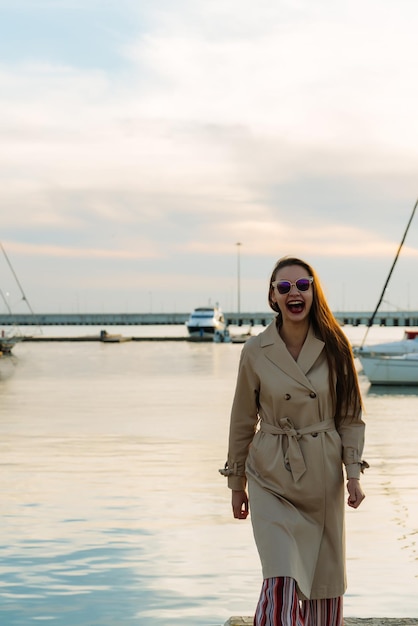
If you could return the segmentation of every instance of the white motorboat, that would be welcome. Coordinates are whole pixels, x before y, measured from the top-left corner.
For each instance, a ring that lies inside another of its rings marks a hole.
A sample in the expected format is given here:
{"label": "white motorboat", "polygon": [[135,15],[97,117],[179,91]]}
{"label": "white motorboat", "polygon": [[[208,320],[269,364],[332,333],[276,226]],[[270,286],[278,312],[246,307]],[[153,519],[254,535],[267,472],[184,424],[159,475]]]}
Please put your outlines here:
{"label": "white motorboat", "polygon": [[384,343],[374,344],[369,344],[358,348],[354,347],[353,349],[356,356],[373,355],[402,355],[412,353],[418,353],[418,329],[409,329],[404,332],[404,336],[401,340]]}
{"label": "white motorboat", "polygon": [[227,326],[224,316],[221,310],[218,306],[208,306],[204,307],[199,307],[194,309],[186,323],[189,334],[189,339],[193,341],[213,341],[214,339],[215,333],[222,335],[225,331]]}
{"label": "white motorboat", "polygon": [[243,344],[252,336],[251,327],[247,332],[243,333],[230,332],[228,328],[226,328],[222,331],[216,329],[214,336],[214,343],[226,343]]}
{"label": "white motorboat", "polygon": [[367,354],[362,354],[358,355],[364,373],[372,385],[414,385],[418,386],[418,353],[411,352],[411,353],[401,355]]}
{"label": "white motorboat", "polygon": [[234,343],[239,343],[241,344],[246,342],[252,335],[252,327],[251,324],[246,332],[232,333],[231,334],[231,342]]}

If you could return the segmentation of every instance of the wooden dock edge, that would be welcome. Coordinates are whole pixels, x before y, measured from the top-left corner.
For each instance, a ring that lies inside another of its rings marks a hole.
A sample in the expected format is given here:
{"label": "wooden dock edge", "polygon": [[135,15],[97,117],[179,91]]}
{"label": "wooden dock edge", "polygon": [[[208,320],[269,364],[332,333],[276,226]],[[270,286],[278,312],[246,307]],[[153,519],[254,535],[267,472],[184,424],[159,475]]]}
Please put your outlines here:
{"label": "wooden dock edge", "polygon": [[[364,618],[346,617],[344,620],[344,626],[418,626],[418,618]],[[224,626],[253,626],[253,617],[246,616],[242,617],[238,616],[232,616],[225,622]]]}

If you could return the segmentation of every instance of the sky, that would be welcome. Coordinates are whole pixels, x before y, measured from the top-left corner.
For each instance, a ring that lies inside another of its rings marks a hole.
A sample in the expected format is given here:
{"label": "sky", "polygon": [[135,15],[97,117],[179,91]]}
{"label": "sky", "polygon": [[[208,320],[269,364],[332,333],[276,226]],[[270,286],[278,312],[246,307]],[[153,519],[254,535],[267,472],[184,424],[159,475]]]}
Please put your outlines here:
{"label": "sky", "polygon": [[[407,0],[163,0],[0,0],[0,239],[20,284],[19,289],[4,257],[0,262],[1,311],[26,312],[27,302],[36,313],[113,312],[187,312],[197,306],[218,303],[226,311],[236,311],[239,297],[241,311],[267,311],[268,280],[277,258],[290,254],[304,258],[317,269],[332,310],[374,310],[418,196],[418,38],[418,3]],[[380,310],[417,309],[418,215],[412,222]]]}

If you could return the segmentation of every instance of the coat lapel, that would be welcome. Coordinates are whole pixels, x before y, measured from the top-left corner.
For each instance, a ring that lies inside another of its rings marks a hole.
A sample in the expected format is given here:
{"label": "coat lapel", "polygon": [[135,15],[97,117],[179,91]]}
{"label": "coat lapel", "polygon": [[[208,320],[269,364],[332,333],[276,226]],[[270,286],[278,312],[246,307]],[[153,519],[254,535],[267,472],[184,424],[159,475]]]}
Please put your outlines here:
{"label": "coat lapel", "polygon": [[307,337],[298,358],[297,363],[304,373],[305,375],[310,370],[319,357],[324,348],[325,344],[324,342],[316,337],[313,330],[312,326],[310,326]]}
{"label": "coat lapel", "polygon": [[261,347],[264,349],[266,357],[289,376],[303,385],[311,389],[313,388],[306,376],[320,355],[325,345],[323,341],[315,337],[312,326],[310,326],[307,336],[297,361],[295,361],[287,349],[276,328],[275,321],[273,321],[264,332],[261,341]]}

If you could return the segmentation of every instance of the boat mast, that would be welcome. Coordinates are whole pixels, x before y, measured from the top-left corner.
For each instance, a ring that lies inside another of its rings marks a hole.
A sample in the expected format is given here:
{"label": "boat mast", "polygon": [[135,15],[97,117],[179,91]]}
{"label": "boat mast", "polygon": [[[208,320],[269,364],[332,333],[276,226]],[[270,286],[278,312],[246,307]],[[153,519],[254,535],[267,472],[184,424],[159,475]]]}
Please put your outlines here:
{"label": "boat mast", "polygon": [[396,255],[383,288],[382,292],[379,299],[375,309],[371,317],[368,322],[368,326],[360,348],[362,349],[366,339],[369,329],[373,325],[374,319],[376,315],[382,301],[390,279],[397,261],[412,221],[418,204],[418,198],[413,208],[412,212],[402,239],[397,251]]}
{"label": "boat mast", "polygon": [[4,256],[10,269],[17,284],[21,292],[22,296],[22,298],[26,303],[31,313],[34,315],[34,311],[32,309],[18,278],[10,261],[7,255],[2,243],[0,241],[0,246]]}

